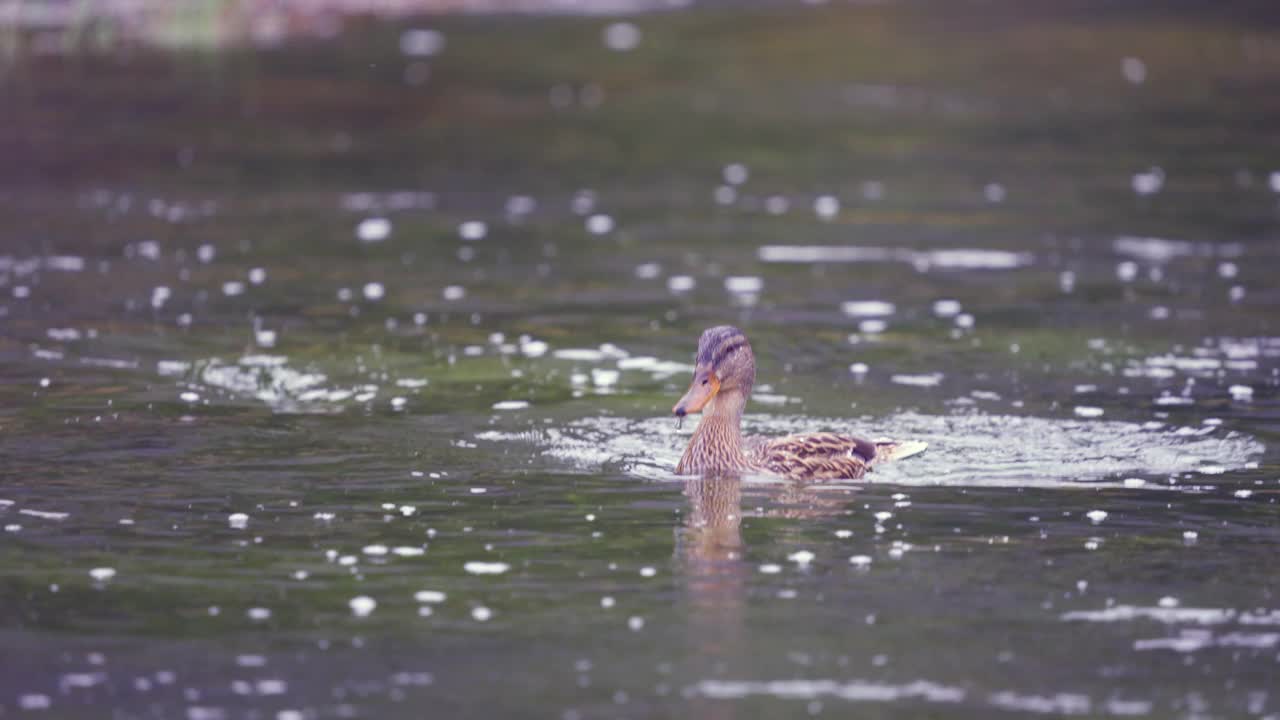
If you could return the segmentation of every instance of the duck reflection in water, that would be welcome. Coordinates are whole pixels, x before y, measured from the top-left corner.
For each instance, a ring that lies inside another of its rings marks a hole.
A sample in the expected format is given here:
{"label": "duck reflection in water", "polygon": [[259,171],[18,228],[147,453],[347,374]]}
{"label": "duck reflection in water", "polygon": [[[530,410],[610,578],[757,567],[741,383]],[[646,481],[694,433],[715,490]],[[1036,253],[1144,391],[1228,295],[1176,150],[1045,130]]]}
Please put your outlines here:
{"label": "duck reflection in water", "polygon": [[[726,473],[688,477],[683,486],[689,504],[683,525],[676,529],[676,564],[684,581],[689,620],[688,637],[696,671],[706,677],[715,677],[736,661],[747,656],[750,631],[746,624],[747,596],[756,568],[744,559],[746,549],[742,532],[743,479],[739,474]],[[809,519],[847,514],[854,489],[850,487],[790,481],[751,486],[753,499],[759,489],[761,507],[748,511],[750,518],[786,518]],[[695,717],[717,720],[735,717],[735,703],[695,696]]]}

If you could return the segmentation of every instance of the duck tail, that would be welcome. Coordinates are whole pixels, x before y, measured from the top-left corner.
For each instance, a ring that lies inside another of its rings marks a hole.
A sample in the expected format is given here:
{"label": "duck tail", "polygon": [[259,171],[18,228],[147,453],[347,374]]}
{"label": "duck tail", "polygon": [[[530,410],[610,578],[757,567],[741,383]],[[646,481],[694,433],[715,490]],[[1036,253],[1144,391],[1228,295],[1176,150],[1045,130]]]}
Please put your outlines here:
{"label": "duck tail", "polygon": [[923,453],[928,447],[927,443],[920,441],[893,441],[877,440],[876,445],[875,462],[890,462],[905,459]]}

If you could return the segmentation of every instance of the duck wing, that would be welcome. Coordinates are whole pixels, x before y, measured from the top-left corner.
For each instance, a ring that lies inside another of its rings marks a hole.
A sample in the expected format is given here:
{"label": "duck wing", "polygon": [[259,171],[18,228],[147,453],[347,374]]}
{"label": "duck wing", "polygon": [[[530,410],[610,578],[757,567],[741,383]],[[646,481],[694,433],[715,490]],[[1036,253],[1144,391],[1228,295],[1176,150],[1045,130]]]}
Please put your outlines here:
{"label": "duck wing", "polygon": [[863,477],[876,455],[876,444],[860,438],[833,433],[814,433],[785,436],[778,438],[748,437],[744,446],[748,460],[752,466],[787,478],[804,480],[857,479]]}
{"label": "duck wing", "polygon": [[750,466],[792,479],[808,480],[855,479],[862,478],[873,464],[900,459],[923,452],[927,445],[921,442],[872,441],[853,436],[834,433],[811,433],[772,438],[749,436],[744,440],[744,450]]}

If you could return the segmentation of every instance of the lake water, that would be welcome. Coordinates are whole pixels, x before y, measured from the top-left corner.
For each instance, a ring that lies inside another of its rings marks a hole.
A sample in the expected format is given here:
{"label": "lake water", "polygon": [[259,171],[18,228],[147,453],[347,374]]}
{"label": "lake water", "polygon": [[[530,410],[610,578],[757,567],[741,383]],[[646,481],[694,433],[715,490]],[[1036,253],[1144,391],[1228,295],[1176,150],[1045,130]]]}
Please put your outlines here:
{"label": "lake water", "polygon": [[[49,51],[47,38],[5,60],[0,154],[0,717],[297,718],[988,717],[1012,716],[1275,717],[1280,713],[1280,287],[1280,30],[1263,18],[1213,8],[843,3],[682,10],[627,18],[473,17],[350,23],[338,36],[263,49]],[[836,430],[928,440],[928,452],[857,481],[808,485],[766,479],[688,480],[670,474],[694,424],[677,429],[669,410],[685,388],[702,328],[735,323],[751,336],[760,370],[746,425],[763,433]]]}

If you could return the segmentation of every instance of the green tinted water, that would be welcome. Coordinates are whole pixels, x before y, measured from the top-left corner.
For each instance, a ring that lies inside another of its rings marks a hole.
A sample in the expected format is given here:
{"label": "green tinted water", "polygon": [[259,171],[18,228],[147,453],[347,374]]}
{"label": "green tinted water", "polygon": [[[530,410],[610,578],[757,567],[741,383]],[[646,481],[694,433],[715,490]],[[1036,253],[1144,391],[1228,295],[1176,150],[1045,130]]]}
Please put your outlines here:
{"label": "green tinted water", "polygon": [[[1276,561],[1279,204],[1280,42],[1271,26],[1223,15],[967,10],[946,5],[693,11],[635,17],[641,44],[626,53],[604,47],[605,19],[456,18],[402,25],[355,23],[335,40],[260,52],[22,56],[3,77],[7,120],[0,133],[0,577],[0,715],[76,717],[665,717],[1094,715],[1265,716],[1279,712]],[[747,424],[761,433],[832,429],[928,439],[930,453],[856,483],[692,482],[669,475],[692,427],[677,430],[667,413],[684,388],[698,332],[727,321],[749,333],[761,366]],[[448,39],[438,57],[407,59],[398,48],[405,27],[435,27]]]}

